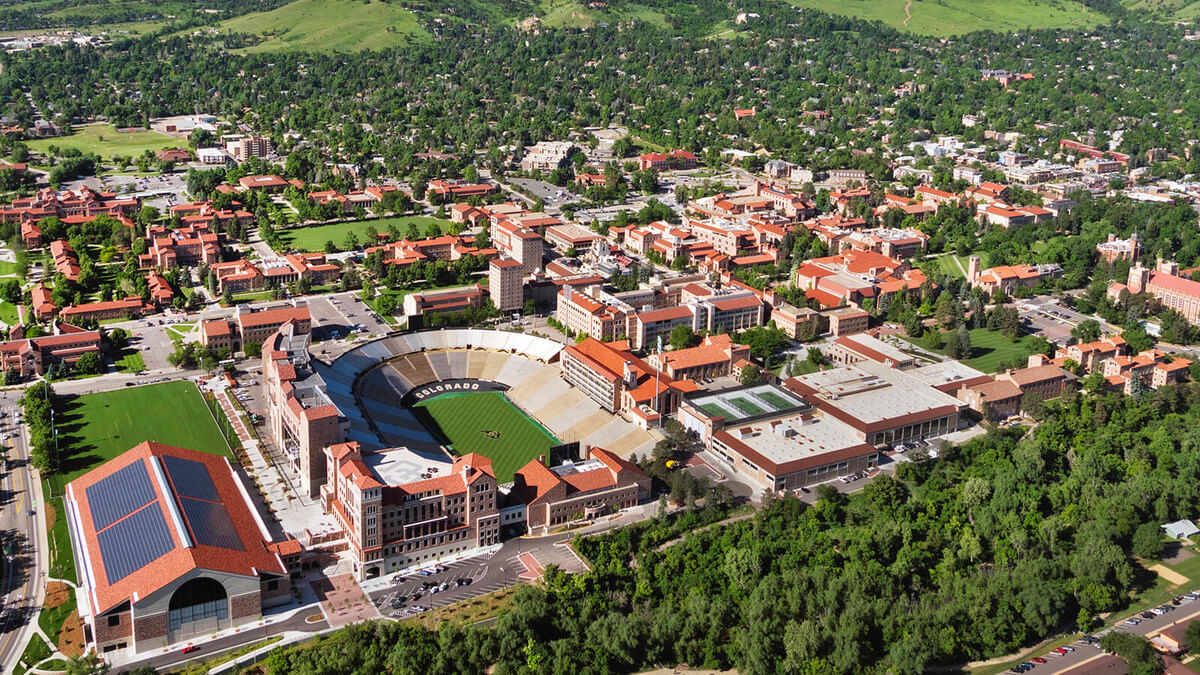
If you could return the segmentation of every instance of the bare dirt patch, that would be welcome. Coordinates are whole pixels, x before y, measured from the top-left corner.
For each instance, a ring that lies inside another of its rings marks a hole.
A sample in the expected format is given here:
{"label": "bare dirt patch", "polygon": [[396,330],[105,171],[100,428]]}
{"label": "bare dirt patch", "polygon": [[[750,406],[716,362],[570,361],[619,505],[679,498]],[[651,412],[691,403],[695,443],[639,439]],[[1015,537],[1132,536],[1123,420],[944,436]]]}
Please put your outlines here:
{"label": "bare dirt patch", "polygon": [[67,602],[73,590],[67,584],[57,581],[49,581],[46,586],[45,608],[50,609],[57,607]]}
{"label": "bare dirt patch", "polygon": [[84,634],[82,622],[78,612],[74,612],[65,619],[59,638],[58,650],[67,656],[72,658],[84,655]]}
{"label": "bare dirt patch", "polygon": [[1147,568],[1157,573],[1170,584],[1177,585],[1188,583],[1189,579],[1185,576],[1174,571],[1161,564],[1157,564]]}

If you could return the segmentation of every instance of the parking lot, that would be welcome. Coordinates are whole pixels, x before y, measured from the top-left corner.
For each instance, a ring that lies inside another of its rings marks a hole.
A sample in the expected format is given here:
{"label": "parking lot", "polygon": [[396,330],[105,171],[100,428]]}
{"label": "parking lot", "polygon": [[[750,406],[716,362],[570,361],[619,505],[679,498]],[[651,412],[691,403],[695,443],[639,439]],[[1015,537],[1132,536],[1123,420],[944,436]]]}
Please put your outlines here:
{"label": "parking lot", "polygon": [[324,340],[344,338],[351,334],[375,336],[386,335],[391,329],[387,323],[378,318],[374,311],[367,307],[358,296],[356,292],[308,297],[308,305],[313,321],[314,340]]}
{"label": "parking lot", "polygon": [[[1050,297],[1041,296],[1019,301],[1016,305],[1022,319],[1027,319],[1029,331],[1042,336],[1060,345],[1066,345],[1070,340],[1071,330],[1080,323],[1092,317],[1084,315],[1059,303]],[[1101,322],[1102,331],[1109,332],[1105,323]]]}
{"label": "parking lot", "polygon": [[578,201],[582,198],[565,188],[561,188],[549,182],[534,179],[522,178],[514,178],[509,182],[537,198],[543,200],[547,208],[556,207],[562,204]]}

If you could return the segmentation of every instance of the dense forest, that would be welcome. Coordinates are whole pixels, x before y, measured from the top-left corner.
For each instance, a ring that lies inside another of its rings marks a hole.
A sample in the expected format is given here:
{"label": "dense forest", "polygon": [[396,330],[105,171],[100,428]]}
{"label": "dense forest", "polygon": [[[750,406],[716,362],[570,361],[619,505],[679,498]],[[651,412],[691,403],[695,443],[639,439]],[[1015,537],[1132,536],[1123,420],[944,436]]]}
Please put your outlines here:
{"label": "dense forest", "polygon": [[[1019,148],[1054,150],[1060,138],[1104,139],[1121,131],[1121,148],[1134,153],[1160,146],[1183,159],[1200,104],[1189,92],[1200,79],[1200,46],[1183,38],[1184,27],[1128,21],[1088,32],[1038,31],[1000,37],[984,32],[944,41],[903,34],[878,24],[799,9],[777,0],[748,0],[739,10],[762,15],[751,25],[734,27],[735,39],[717,40],[690,33],[687,26],[660,28],[648,23],[527,33],[501,25],[450,23],[431,45],[349,54],[231,54],[237,38],[182,34],[172,28],[98,49],[66,46],[4,56],[0,87],[11,115],[25,121],[33,116],[23,90],[50,116],[61,120],[107,118],[119,126],[144,125],[150,117],[207,110],[263,130],[288,149],[284,134],[294,131],[335,159],[370,168],[373,153],[385,159],[378,170],[405,173],[414,153],[436,148],[466,155],[486,148],[485,164],[499,165],[504,156],[540,140],[582,137],[583,127],[623,123],[641,140],[711,153],[726,147],[767,148],[775,155],[817,169],[858,167],[886,177],[883,148],[948,132],[982,143],[984,128],[1024,133]],[[1031,72],[1035,78],[1006,88],[979,75],[986,68]],[[727,3],[702,0],[692,8],[697,24],[732,15]],[[983,125],[965,128],[960,117],[967,112],[983,119]],[[734,108],[758,108],[756,116],[735,121]],[[807,117],[813,111],[829,112],[829,120]]]}
{"label": "dense forest", "polygon": [[1162,553],[1160,523],[1200,513],[1200,383],[1133,397],[1071,393],[1047,405],[1042,423],[1034,430],[996,430],[957,447],[945,446],[938,460],[902,464],[896,479],[881,477],[850,497],[826,490],[813,507],[793,498],[777,500],[752,518],[670,540],[674,534],[711,520],[704,510],[656,520],[575,543],[594,569],[576,577],[549,572],[544,586],[523,588],[512,606],[489,630],[448,624],[436,631],[388,623],[360,625],[297,650],[276,652],[267,662],[272,673],[482,672],[493,663],[497,673],[627,673],[660,664],[735,669],[744,673],[922,672],[931,667],[1006,654],[1055,632],[1091,627],[1098,613],[1120,609],[1134,592],[1154,581],[1144,565]]}

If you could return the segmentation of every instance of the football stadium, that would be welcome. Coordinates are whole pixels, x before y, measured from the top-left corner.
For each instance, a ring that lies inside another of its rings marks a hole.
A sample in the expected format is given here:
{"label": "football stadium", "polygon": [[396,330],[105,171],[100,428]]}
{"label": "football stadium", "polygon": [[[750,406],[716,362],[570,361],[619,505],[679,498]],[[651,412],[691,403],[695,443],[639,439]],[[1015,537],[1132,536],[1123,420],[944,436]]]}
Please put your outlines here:
{"label": "football stadium", "polygon": [[606,449],[621,456],[650,453],[656,440],[645,430],[609,412],[561,378],[558,357],[563,345],[545,338],[519,333],[473,329],[450,329],[398,335],[372,341],[343,354],[329,364],[315,363],[330,399],[349,420],[349,438],[365,449],[404,447],[420,457],[418,461],[452,462],[454,457],[475,453],[491,458],[500,484],[512,480],[512,472],[558,445],[577,442]]}

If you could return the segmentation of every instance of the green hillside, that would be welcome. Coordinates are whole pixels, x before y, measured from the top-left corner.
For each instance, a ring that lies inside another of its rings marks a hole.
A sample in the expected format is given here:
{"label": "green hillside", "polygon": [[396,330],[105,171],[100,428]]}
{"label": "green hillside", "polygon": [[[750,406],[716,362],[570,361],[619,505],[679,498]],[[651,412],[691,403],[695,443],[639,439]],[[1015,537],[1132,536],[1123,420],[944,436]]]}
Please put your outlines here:
{"label": "green hillside", "polygon": [[862,0],[786,0],[793,5],[883,22],[898,29],[922,34],[944,36],[962,34],[978,30],[1015,31],[1030,28],[1085,28],[1107,22],[1107,18],[1072,0],[1057,0],[1053,2],[1041,2],[1036,0]]}
{"label": "green hillside", "polygon": [[1129,11],[1161,20],[1178,21],[1194,21],[1200,18],[1200,0],[1125,0],[1122,4]]}
{"label": "green hillside", "polygon": [[291,51],[355,51],[369,49],[382,49],[425,40],[430,37],[411,12],[393,4],[373,0],[365,3],[361,0],[298,0],[268,12],[248,14],[220,23],[222,31],[259,35],[265,38],[263,42],[243,50],[250,52]]}

